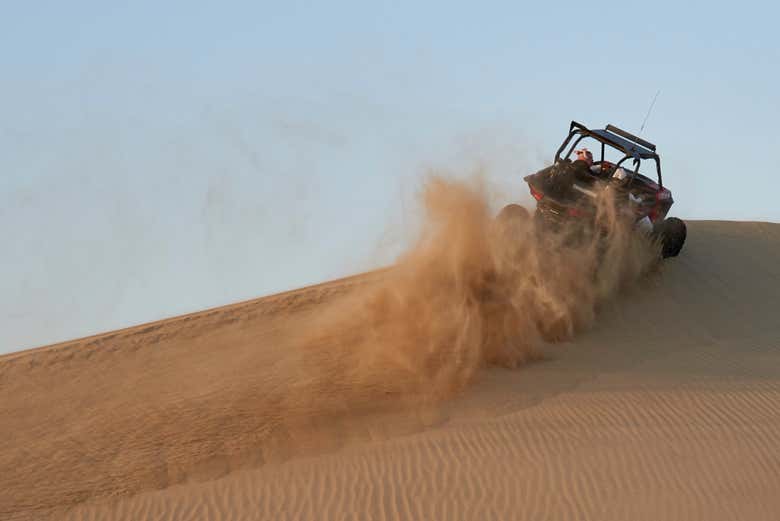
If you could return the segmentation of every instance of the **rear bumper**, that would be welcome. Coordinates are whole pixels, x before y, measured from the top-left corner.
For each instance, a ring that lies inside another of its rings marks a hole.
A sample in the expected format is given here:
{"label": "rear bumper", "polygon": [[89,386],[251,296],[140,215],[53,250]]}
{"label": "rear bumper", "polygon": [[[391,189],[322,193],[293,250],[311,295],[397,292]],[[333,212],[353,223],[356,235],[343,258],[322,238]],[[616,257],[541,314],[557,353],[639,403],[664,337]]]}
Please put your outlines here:
{"label": "rear bumper", "polygon": [[556,202],[548,198],[537,203],[536,213],[536,217],[546,223],[560,224],[574,222],[582,222],[589,219],[587,212],[575,206],[564,205]]}

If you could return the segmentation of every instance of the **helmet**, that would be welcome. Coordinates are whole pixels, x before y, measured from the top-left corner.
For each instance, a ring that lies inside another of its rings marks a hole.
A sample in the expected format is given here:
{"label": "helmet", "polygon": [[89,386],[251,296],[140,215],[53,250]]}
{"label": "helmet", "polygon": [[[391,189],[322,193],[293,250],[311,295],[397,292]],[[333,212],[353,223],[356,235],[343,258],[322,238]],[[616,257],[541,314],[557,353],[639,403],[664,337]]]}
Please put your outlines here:
{"label": "helmet", "polygon": [[585,148],[580,149],[575,151],[578,160],[585,160],[592,163],[593,161],[593,156],[591,152],[586,148]]}

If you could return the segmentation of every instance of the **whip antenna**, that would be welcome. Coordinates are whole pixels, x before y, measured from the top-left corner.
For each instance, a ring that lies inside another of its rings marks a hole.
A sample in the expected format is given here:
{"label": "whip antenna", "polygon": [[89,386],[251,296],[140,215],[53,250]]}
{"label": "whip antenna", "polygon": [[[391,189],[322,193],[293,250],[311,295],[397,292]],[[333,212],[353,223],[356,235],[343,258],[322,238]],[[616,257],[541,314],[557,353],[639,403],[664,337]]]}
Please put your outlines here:
{"label": "whip antenna", "polygon": [[639,136],[641,136],[643,130],[649,117],[658,97],[660,93],[660,88],[656,93],[651,103],[647,113],[645,117],[639,130]]}

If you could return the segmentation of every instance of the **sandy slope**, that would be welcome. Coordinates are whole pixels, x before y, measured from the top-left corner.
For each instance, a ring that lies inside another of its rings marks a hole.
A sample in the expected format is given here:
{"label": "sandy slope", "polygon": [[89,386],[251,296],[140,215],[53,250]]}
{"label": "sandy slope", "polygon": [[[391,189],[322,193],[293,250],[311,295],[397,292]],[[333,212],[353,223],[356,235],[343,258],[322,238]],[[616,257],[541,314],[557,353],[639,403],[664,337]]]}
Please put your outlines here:
{"label": "sandy slope", "polygon": [[595,327],[572,342],[550,347],[547,359],[516,370],[488,369],[457,398],[438,406],[418,404],[394,410],[391,396],[387,404],[344,402],[309,395],[290,401],[289,382],[274,380],[286,362],[297,329],[317,315],[321,302],[335,299],[365,279],[350,279],[164,322],[0,358],[0,518],[5,519],[416,519],[778,519],[780,496],[780,225],[758,223],[692,222],[684,255],[667,263],[636,290],[602,308]]}

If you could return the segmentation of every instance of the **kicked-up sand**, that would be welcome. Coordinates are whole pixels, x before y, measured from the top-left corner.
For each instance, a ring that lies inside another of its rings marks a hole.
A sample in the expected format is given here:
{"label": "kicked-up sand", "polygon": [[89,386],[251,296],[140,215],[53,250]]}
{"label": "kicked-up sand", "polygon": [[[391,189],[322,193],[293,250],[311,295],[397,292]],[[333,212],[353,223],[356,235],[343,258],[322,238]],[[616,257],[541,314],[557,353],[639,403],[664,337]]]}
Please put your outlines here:
{"label": "kicked-up sand", "polygon": [[[426,192],[430,224],[418,244],[391,269],[75,341],[0,357],[0,519],[215,519],[778,519],[780,497],[780,224],[703,221],[688,223],[688,240],[680,257],[655,264],[646,250],[614,230],[615,248],[594,250],[593,245],[531,247],[527,229],[495,230],[479,191],[443,181]],[[525,247],[501,248],[508,234]]]}

